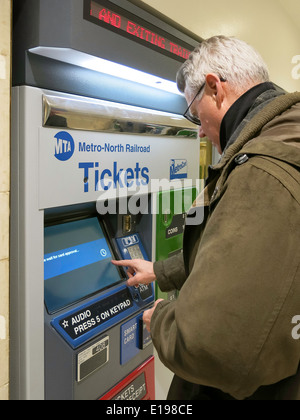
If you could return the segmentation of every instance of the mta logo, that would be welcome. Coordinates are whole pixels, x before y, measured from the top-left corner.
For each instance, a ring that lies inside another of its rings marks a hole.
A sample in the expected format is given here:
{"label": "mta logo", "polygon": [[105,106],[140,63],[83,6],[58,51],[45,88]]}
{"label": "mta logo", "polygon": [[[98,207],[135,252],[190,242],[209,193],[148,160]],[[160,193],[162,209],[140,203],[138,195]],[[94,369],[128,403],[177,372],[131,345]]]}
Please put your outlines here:
{"label": "mta logo", "polygon": [[54,136],[56,139],[55,152],[55,156],[58,160],[62,161],[66,161],[70,159],[73,156],[75,148],[75,144],[73,138],[68,132],[62,131],[60,132]]}

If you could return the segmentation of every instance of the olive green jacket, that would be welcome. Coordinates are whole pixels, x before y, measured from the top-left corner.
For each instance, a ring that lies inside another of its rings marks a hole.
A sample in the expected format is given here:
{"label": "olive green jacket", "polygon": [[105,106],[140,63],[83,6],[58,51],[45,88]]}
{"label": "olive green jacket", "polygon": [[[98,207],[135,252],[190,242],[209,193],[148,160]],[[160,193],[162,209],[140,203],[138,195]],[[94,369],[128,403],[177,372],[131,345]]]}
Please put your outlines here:
{"label": "olive green jacket", "polygon": [[181,256],[161,262],[156,262],[154,268],[160,288],[164,291],[176,288],[181,291],[176,302],[159,302],[151,321],[151,332],[153,341],[162,362],[178,376],[190,382],[216,388],[238,399],[250,397],[261,386],[270,385],[296,374],[300,358],[300,341],[292,336],[294,316],[300,315],[300,101],[300,92],[277,97],[253,118],[244,128],[235,142],[225,152],[221,160],[211,171],[208,184],[195,206],[204,205],[204,222],[199,226],[186,226],[184,241],[184,262]]}

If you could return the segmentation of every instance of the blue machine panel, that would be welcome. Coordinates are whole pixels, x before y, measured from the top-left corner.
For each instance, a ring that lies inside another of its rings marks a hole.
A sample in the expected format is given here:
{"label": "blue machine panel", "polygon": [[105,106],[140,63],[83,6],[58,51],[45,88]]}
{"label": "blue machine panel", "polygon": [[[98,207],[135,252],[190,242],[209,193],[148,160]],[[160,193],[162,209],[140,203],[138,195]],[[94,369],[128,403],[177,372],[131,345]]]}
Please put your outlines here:
{"label": "blue machine panel", "polygon": [[154,297],[154,292],[152,284],[146,295],[135,288],[130,288],[126,286],[118,287],[113,290],[74,309],[52,319],[51,324],[56,330],[69,344],[74,349],[80,346],[92,338],[102,333],[128,317],[138,312],[153,301]]}
{"label": "blue machine panel", "polygon": [[140,349],[139,348],[139,319],[141,318],[141,314],[139,317],[136,317],[130,320],[121,326],[121,345],[120,360],[121,366],[125,364],[139,353]]}
{"label": "blue machine panel", "polygon": [[119,249],[121,253],[122,258],[126,260],[131,259],[140,259],[149,260],[149,259],[143,245],[139,235],[140,234],[136,233],[132,235],[131,235],[121,238],[116,239],[117,244]]}
{"label": "blue machine panel", "polygon": [[122,366],[138,354],[140,350],[144,350],[152,341],[150,333],[147,331],[146,326],[143,321],[143,314],[141,314],[136,317],[130,320],[121,326],[121,341],[120,362]]}

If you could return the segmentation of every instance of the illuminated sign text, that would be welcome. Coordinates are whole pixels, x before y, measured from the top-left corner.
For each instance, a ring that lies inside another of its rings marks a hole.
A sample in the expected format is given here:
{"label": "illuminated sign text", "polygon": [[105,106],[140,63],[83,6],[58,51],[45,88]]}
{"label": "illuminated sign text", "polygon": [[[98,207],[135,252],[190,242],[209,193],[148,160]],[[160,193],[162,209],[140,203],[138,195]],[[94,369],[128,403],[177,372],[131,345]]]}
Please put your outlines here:
{"label": "illuminated sign text", "polygon": [[99,22],[103,22],[109,26],[125,32],[131,36],[150,44],[185,60],[190,56],[191,51],[159,34],[131,20],[104,7],[95,1],[91,0],[90,5],[90,16],[98,20]]}

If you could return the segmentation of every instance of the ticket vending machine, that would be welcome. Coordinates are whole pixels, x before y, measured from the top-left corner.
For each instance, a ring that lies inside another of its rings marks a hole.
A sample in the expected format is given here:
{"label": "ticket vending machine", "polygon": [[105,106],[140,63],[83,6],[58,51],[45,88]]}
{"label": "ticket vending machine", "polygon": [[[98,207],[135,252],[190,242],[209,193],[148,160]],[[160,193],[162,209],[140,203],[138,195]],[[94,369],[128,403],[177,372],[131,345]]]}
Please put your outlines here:
{"label": "ticket vending machine", "polygon": [[[153,111],[92,99],[95,122],[103,127],[110,114],[115,129],[84,130],[70,128],[76,115],[91,122],[92,116],[83,111],[92,104],[90,99],[29,87],[15,87],[13,91],[14,141],[13,160],[12,255],[15,263],[12,268],[12,320],[14,327],[12,335],[12,398],[25,398],[27,392],[45,399],[101,399],[112,390],[127,387],[129,378],[130,389],[138,387],[133,396],[153,399],[154,379],[153,345],[142,321],[142,313],[153,304],[155,298],[153,286],[127,287],[125,274],[111,263],[112,259],[135,258],[156,259],[152,252],[155,239],[153,220],[157,213],[153,209],[153,197],[157,195],[157,180],[168,179],[172,160],[183,155],[188,163],[187,177],[191,178],[198,170],[197,154],[199,143],[196,139],[173,135],[175,129],[179,134],[183,125],[193,129],[184,119],[172,114],[160,113],[153,117]],[[147,125],[152,117],[151,132],[132,134],[132,126],[136,123],[137,111],[139,116],[139,130],[142,111]],[[127,124],[130,119],[130,134],[125,129],[124,116]],[[169,127],[172,121],[171,135],[161,127]],[[40,379],[44,392],[35,385]],[[26,385],[21,382],[25,378],[29,381]],[[177,181],[171,186],[179,186]]]}
{"label": "ticket vending machine", "polygon": [[[131,30],[135,24],[146,30],[150,24],[152,37],[159,32],[156,26],[163,23],[128,0],[95,0],[64,1],[63,8],[61,0],[15,1],[14,66],[12,100],[11,201],[11,342],[10,389],[11,399],[95,400],[100,399],[155,399],[153,345],[142,321],[143,312],[152,306],[155,299],[154,286],[131,288],[126,285],[126,274],[111,263],[112,259],[135,258],[156,259],[156,196],[162,189],[161,180],[167,180],[171,190],[183,189],[186,179],[196,184],[198,177],[199,140],[194,126],[181,116],[186,104],[181,94],[161,89],[171,68],[173,81],[180,61],[185,60],[179,47],[181,32],[168,24],[169,36],[162,31],[170,50],[151,44],[150,38],[137,41]],[[154,86],[145,85],[144,80],[126,79],[123,66],[120,74],[108,74],[103,70],[104,60],[98,69],[89,64],[100,58],[116,61],[146,71],[150,63],[156,63],[147,71],[163,73],[154,77]],[[190,39],[190,51],[196,43],[190,36],[182,35],[186,49]],[[105,19],[114,12],[118,19]],[[121,21],[125,24],[119,27],[112,24]],[[126,3],[128,10],[121,9]]]}

